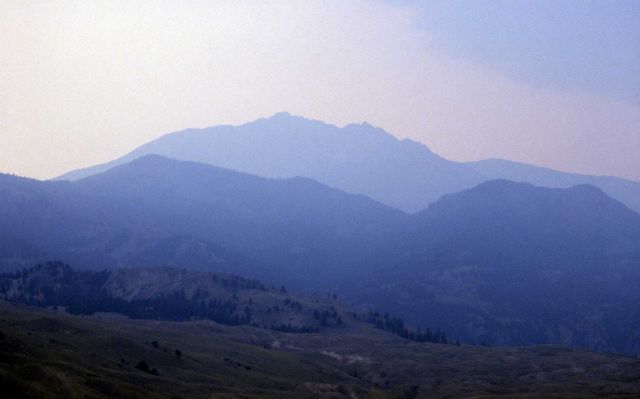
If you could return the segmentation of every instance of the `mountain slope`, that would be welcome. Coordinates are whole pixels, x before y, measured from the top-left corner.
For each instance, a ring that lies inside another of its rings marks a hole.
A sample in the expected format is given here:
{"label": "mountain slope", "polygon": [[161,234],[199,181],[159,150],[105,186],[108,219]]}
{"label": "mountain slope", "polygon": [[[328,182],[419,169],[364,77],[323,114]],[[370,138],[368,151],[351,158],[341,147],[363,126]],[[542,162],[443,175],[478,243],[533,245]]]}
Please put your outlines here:
{"label": "mountain slope", "polygon": [[[146,266],[162,264],[199,268],[213,268],[219,270],[241,270],[248,265],[257,263],[208,242],[185,235],[176,235],[160,229],[130,222],[116,223],[117,214],[100,214],[94,198],[79,192],[75,186],[66,182],[45,182],[0,174],[0,270],[13,270],[52,258],[72,260],[86,268],[120,267],[125,265]],[[88,209],[94,209],[93,215]]]}
{"label": "mountain slope", "polygon": [[584,268],[589,266],[600,267],[612,259],[619,263],[631,261],[620,256],[627,256],[640,248],[640,216],[619,202],[608,197],[599,189],[587,185],[575,186],[568,189],[550,189],[504,180],[493,180],[461,193],[447,195],[426,210],[416,214],[412,221],[413,228],[406,232],[405,241],[424,251],[432,251],[435,247],[464,248],[464,253],[456,252],[459,257],[456,262],[479,262],[483,259],[491,259],[492,264],[500,263],[512,268],[527,265],[532,258],[538,266],[574,266]]}
{"label": "mountain slope", "polygon": [[[258,277],[277,281],[282,273],[292,273],[287,277],[288,285],[297,278],[310,281],[319,273],[324,274],[324,283],[333,285],[341,281],[347,265],[357,263],[363,253],[370,253],[371,245],[385,237],[386,232],[402,223],[407,215],[359,195],[350,195],[304,178],[283,179],[266,179],[196,163],[176,161],[151,154],[101,174],[73,183],[77,193],[67,201],[75,210],[87,216],[103,213],[103,217],[115,223],[133,223],[156,228],[176,234],[184,234],[221,245],[235,252],[270,265],[269,270],[261,272]],[[82,194],[94,200],[84,201]],[[91,207],[82,208],[87,202]]]}
{"label": "mountain slope", "polygon": [[[102,267],[150,265],[155,261],[183,266],[198,265],[202,267],[251,275],[273,281],[287,274],[288,285],[297,279],[310,284],[318,274],[325,274],[323,281],[328,287],[342,280],[342,272],[350,272],[346,266],[353,264],[392,228],[399,225],[408,216],[360,195],[350,195],[303,178],[283,180],[267,179],[191,162],[176,161],[151,154],[100,174],[75,182],[46,182],[29,181],[29,189],[37,191],[37,206],[30,207],[24,200],[6,196],[7,206],[2,210],[8,217],[0,221],[3,231],[15,231],[15,237],[35,245],[51,257],[59,257],[83,267]],[[15,186],[23,180],[6,177],[8,189],[16,190]]]}
{"label": "mountain slope", "polygon": [[[484,183],[475,188],[456,194],[447,195],[426,210],[413,216],[410,224],[378,258],[378,272],[372,273],[359,289],[361,301],[368,301],[417,323],[424,322],[439,326],[462,338],[496,344],[561,343],[615,351],[640,352],[640,309],[629,304],[640,303],[640,216],[592,186],[578,186],[568,189],[550,189],[501,180]],[[386,267],[391,261],[394,269]]]}
{"label": "mountain slope", "polygon": [[494,160],[466,163],[451,162],[435,154],[422,144],[409,140],[399,140],[383,130],[365,123],[348,125],[343,128],[282,113],[239,126],[222,125],[201,129],[190,129],[165,135],[134,150],[130,153],[109,163],[67,173],[58,179],[75,180],[105,171],[147,154],[156,154],[179,160],[199,162],[266,177],[307,177],[347,192],[364,194],[380,202],[407,212],[415,212],[423,209],[443,195],[470,188],[484,181],[503,178],[551,187],[567,187],[580,184],[593,184],[640,213],[640,183],[618,178],[575,175],[506,161]]}

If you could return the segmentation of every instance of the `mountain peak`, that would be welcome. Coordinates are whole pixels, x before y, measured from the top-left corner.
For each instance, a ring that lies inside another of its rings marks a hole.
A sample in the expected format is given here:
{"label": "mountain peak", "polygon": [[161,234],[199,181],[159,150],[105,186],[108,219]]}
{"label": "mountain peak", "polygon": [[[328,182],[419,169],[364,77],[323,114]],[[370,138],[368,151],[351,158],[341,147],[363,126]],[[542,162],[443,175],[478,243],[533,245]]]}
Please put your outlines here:
{"label": "mountain peak", "polygon": [[[294,115],[284,111],[276,113],[269,117],[265,117],[243,124],[234,126],[235,129],[242,129],[246,127],[256,127],[267,130],[275,128],[279,129],[284,128],[289,129],[293,128],[301,132],[307,129],[318,129],[323,127],[336,128],[336,127],[319,120],[310,119],[298,115]],[[210,128],[206,128],[205,130],[212,129]]]}
{"label": "mountain peak", "polygon": [[[287,122],[299,121],[310,122],[319,122],[324,124],[324,122],[303,117],[304,116],[295,115],[285,111],[281,111],[283,112],[278,112],[269,117],[265,118],[260,118],[253,122],[262,121]],[[253,123],[252,121],[248,123]]]}
{"label": "mountain peak", "polygon": [[298,118],[303,118],[299,116],[295,116],[290,113],[285,111],[281,111],[274,114],[270,117],[266,119],[279,119]]}

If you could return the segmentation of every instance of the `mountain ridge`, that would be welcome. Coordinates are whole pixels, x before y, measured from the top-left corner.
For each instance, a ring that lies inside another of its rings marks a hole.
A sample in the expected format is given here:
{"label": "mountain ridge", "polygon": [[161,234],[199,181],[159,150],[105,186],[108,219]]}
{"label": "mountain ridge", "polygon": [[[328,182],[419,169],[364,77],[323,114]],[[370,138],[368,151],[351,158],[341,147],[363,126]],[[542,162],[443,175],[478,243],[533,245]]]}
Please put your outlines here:
{"label": "mountain ridge", "polygon": [[470,188],[484,181],[502,178],[550,187],[566,187],[587,183],[600,187],[609,195],[622,201],[636,212],[640,212],[640,183],[620,178],[571,174],[526,164],[501,160],[487,160],[467,163],[450,161],[434,153],[424,144],[408,139],[400,140],[384,130],[366,123],[346,125],[342,127],[285,113],[278,113],[269,118],[263,118],[237,126],[221,125],[199,129],[188,129],[164,135],[135,149],[122,157],[107,163],[66,173],[56,179],[76,180],[108,169],[146,154],[153,153],[179,160],[194,161],[265,177],[307,177],[345,192],[365,194],[373,199],[409,213],[420,211],[445,194]]}

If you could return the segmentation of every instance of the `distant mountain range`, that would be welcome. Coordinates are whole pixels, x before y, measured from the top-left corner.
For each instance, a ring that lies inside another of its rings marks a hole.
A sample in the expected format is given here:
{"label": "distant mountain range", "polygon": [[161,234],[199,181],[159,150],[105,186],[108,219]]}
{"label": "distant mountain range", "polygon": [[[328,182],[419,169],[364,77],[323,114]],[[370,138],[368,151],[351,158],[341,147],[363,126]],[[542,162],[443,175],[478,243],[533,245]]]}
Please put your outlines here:
{"label": "distant mountain range", "polygon": [[357,305],[370,305],[397,314],[419,326],[439,328],[471,342],[506,344],[561,343],[632,353],[640,353],[640,309],[629,304],[640,303],[640,216],[593,186],[553,189],[500,180],[486,182],[471,189],[445,196],[423,211],[410,215],[361,195],[349,194],[305,178],[275,179],[258,177],[199,163],[173,160],[156,155],[148,155],[77,181],[44,182],[0,174],[0,263],[6,271],[56,257],[88,269],[165,265],[234,273],[310,292],[335,292]]}
{"label": "distant mountain range", "polygon": [[351,124],[341,128],[315,120],[310,120],[284,113],[279,113],[269,118],[257,120],[240,126],[221,125],[202,129],[191,129],[169,134],[137,148],[127,155],[108,163],[70,172],[57,178],[63,180],[76,180],[102,172],[148,154],[156,154],[179,160],[193,161],[265,177],[289,178],[298,176],[306,177],[347,192],[363,194],[392,207],[411,213],[424,209],[443,195],[470,188],[484,181],[501,178],[548,187],[566,188],[581,184],[591,184],[640,213],[640,183],[613,177],[601,177],[571,174],[514,162],[497,160],[463,163],[449,161],[431,152],[425,145],[408,139],[399,140],[383,130],[367,124]]}

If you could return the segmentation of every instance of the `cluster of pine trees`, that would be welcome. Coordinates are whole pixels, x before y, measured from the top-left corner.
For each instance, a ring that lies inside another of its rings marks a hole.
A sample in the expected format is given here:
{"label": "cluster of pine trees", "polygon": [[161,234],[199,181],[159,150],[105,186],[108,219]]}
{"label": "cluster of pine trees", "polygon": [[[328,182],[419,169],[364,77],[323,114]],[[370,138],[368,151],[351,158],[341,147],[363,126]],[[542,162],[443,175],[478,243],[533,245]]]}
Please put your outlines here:
{"label": "cluster of pine trees", "polygon": [[387,313],[381,314],[375,310],[371,310],[361,315],[354,313],[354,317],[372,324],[377,328],[400,336],[406,339],[418,342],[424,342],[441,343],[445,344],[449,343],[445,333],[439,330],[432,331],[428,328],[424,331],[420,329],[410,329],[401,318],[391,316]]}
{"label": "cluster of pine trees", "polygon": [[344,324],[341,315],[337,311],[334,306],[329,306],[331,307],[327,309],[319,310],[315,309],[313,313],[313,317],[319,321],[322,326],[327,326],[332,324],[338,326]]}
{"label": "cluster of pine trees", "polygon": [[[252,321],[250,309],[246,308],[240,312],[235,299],[213,298],[201,292],[189,299],[183,291],[146,299],[136,299],[129,301],[108,295],[102,288],[110,272],[77,272],[61,262],[48,262],[18,272],[0,275],[0,294],[5,299],[33,306],[48,307],[64,307],[71,314],[92,314],[98,312],[116,312],[135,319],[155,319],[170,320],[209,319],[222,324],[233,325],[248,324]],[[219,281],[221,285],[236,289],[255,289],[266,290],[265,286],[256,281],[230,276]],[[46,273],[38,274],[36,278],[31,277],[46,268]],[[9,295],[12,289],[18,293]]]}
{"label": "cluster of pine trees", "polygon": [[[208,319],[225,325],[251,325],[277,331],[292,333],[319,333],[320,327],[308,325],[293,325],[289,323],[262,325],[253,320],[251,307],[246,306],[242,309],[238,308],[239,299],[235,292],[244,289],[249,289],[266,291],[266,287],[258,281],[232,276],[211,275],[214,282],[234,292],[230,298],[214,298],[206,290],[199,290],[189,298],[183,290],[147,299],[126,300],[110,296],[102,288],[109,277],[109,272],[76,272],[67,265],[57,262],[48,263],[14,273],[0,275],[0,295],[6,299],[30,305],[49,307],[65,307],[68,312],[75,314],[92,314],[98,312],[115,312],[137,319],[175,320]],[[373,324],[377,328],[416,342],[449,343],[444,332],[409,328],[400,317],[393,317],[386,313],[382,314],[374,309],[363,313],[353,313],[353,318]],[[312,315],[321,327],[340,326],[344,323],[342,316],[333,305],[326,308],[313,309]],[[304,310],[303,304],[289,296],[280,303],[266,309],[265,314],[278,313],[288,308],[298,313]],[[282,286],[280,292],[287,292]],[[251,297],[248,304],[254,303]],[[44,273],[37,274],[44,268]]]}
{"label": "cluster of pine trees", "polygon": [[284,304],[289,307],[298,312],[302,311],[304,309],[302,304],[298,301],[290,298],[286,298],[284,301]]}
{"label": "cluster of pine trees", "polygon": [[232,275],[226,276],[219,276],[214,274],[212,277],[212,281],[217,284],[219,284],[226,288],[236,290],[243,290],[247,289],[265,291],[267,290],[266,286],[259,281],[258,280],[248,279]]}
{"label": "cluster of pine trees", "polygon": [[295,326],[290,324],[272,325],[270,328],[271,330],[290,333],[315,333],[319,332],[319,328],[317,327],[303,325],[301,326]]}

